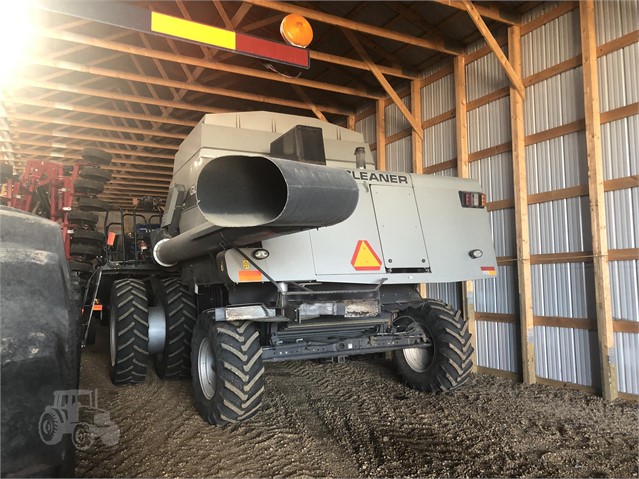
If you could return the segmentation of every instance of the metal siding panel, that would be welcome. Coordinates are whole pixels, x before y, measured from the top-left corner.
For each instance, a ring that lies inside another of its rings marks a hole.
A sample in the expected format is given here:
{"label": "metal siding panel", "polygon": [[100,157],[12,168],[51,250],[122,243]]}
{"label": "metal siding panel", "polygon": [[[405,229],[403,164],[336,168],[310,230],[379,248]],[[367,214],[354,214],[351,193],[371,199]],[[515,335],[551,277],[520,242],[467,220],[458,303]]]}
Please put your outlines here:
{"label": "metal siding panel", "polygon": [[421,95],[422,120],[427,120],[447,112],[455,108],[454,76],[450,74],[422,88]]}
{"label": "metal siding panel", "polygon": [[616,357],[618,366],[617,371],[618,385],[619,391],[631,394],[639,394],[639,334],[615,332]]}
{"label": "metal siding panel", "polygon": [[511,140],[510,113],[509,98],[505,97],[472,110],[468,114],[468,147],[469,153],[472,153],[503,144]]}
{"label": "metal siding panel", "polygon": [[524,77],[543,71],[557,64],[574,57],[580,53],[580,40],[579,11],[575,9],[532,31],[522,37],[522,68]]}
{"label": "metal siding panel", "polygon": [[454,118],[423,130],[424,135],[423,148],[423,156],[424,166],[430,166],[456,158],[456,125],[455,118]]}
{"label": "metal siding panel", "polygon": [[622,49],[610,53],[598,59],[598,69],[600,73],[599,91],[600,99],[600,110],[604,112],[635,103],[639,100],[639,75],[637,72],[637,66],[639,63],[639,43],[635,43]]}
{"label": "metal siding panel", "polygon": [[479,181],[487,197],[488,202],[514,198],[513,183],[512,154],[508,152],[469,163],[469,176]]}
{"label": "metal siding panel", "polygon": [[412,141],[411,137],[406,137],[386,145],[387,170],[391,171],[412,172],[412,152],[411,147]]}
{"label": "metal siding panel", "polygon": [[440,176],[444,176],[457,177],[457,168],[455,167],[433,173],[433,175]]}
{"label": "metal siding panel", "polygon": [[526,147],[527,177],[528,194],[534,194],[581,185],[587,183],[587,164],[583,159],[586,155],[585,132],[581,131],[567,135],[531,145]]}
{"label": "metal siding panel", "polygon": [[629,261],[612,261],[609,263],[610,275],[610,282],[612,309],[612,315],[614,320],[639,321],[639,260],[633,260]]}
{"label": "metal siding panel", "polygon": [[533,314],[539,316],[582,318],[595,318],[594,291],[594,273],[592,264],[580,263],[558,263],[556,264],[537,264],[531,266],[531,271],[533,291]]}
{"label": "metal siding panel", "polygon": [[[385,134],[387,137],[411,127],[407,119],[395,104],[396,103],[392,103],[385,107]],[[404,105],[410,110],[410,94],[401,99]]]}
{"label": "metal siding panel", "polygon": [[525,115],[525,127],[526,135],[534,134],[573,122],[584,119],[582,67],[577,67],[526,88]]}
{"label": "metal siding panel", "polygon": [[626,189],[606,192],[605,197],[608,244],[609,249],[618,249],[635,248],[639,247],[639,218],[637,218],[637,212],[639,212],[639,187],[635,187]]}
{"label": "metal siding panel", "polygon": [[633,116],[605,124],[601,125],[601,138],[603,157],[605,180],[609,179],[622,178],[639,174],[639,149],[637,146],[637,134],[639,131],[639,115],[633,115]]}
{"label": "metal siding panel", "polygon": [[595,2],[595,13],[597,41],[598,45],[606,43],[636,30],[639,22],[638,2],[631,0],[607,0]]}
{"label": "metal siding panel", "polygon": [[587,197],[570,198],[529,205],[529,222],[531,254],[548,254],[587,251],[591,250],[591,242],[589,206]]}
{"label": "metal siding panel", "polygon": [[[509,82],[508,78],[503,68],[493,53],[490,53],[466,65],[466,81],[467,101],[473,101],[489,94],[497,90],[508,86]],[[507,56],[507,49],[503,48],[504,52]]]}
{"label": "metal siding panel", "polygon": [[593,386],[593,375],[594,369],[591,359],[595,353],[590,332],[586,330],[566,328],[536,326],[534,329],[535,333],[535,346],[538,353],[535,357],[536,372],[539,377],[589,386]]}
{"label": "metal siding panel", "polygon": [[364,139],[367,143],[372,144],[376,143],[376,118],[374,113],[356,122],[355,126],[355,130],[363,134],[364,135]]}
{"label": "metal siding panel", "polygon": [[513,372],[518,372],[518,352],[516,346],[516,327],[512,324],[484,321],[477,321],[476,327],[477,361],[478,365],[484,367]]}
{"label": "metal siding panel", "polygon": [[515,314],[517,299],[517,280],[516,269],[514,265],[499,265],[497,268],[497,277],[479,281],[475,281],[475,310],[479,312],[485,312],[505,314]]}
{"label": "metal siding panel", "polygon": [[489,218],[495,250],[497,256],[516,256],[515,226],[514,209],[509,207],[508,209],[498,210],[489,212]]}

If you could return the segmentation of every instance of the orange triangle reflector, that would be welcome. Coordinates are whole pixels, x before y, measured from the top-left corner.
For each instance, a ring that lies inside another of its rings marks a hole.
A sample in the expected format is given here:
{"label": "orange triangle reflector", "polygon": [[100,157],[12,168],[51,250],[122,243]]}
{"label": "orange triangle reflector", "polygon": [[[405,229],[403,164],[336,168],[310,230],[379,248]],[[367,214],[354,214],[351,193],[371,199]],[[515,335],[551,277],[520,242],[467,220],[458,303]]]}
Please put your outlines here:
{"label": "orange triangle reflector", "polygon": [[352,258],[351,263],[355,270],[360,271],[379,271],[382,265],[382,262],[367,240],[359,240],[356,247]]}

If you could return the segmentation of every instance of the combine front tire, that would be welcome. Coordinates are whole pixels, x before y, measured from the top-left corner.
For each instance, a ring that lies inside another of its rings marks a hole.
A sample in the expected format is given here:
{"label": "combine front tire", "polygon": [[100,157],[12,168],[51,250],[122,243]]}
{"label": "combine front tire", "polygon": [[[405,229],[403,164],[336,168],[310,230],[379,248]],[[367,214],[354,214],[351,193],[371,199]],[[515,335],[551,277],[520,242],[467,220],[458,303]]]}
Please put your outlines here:
{"label": "combine front tire", "polygon": [[197,410],[205,420],[214,425],[224,425],[249,419],[256,414],[260,406],[264,390],[262,352],[259,340],[259,332],[253,322],[215,322],[202,315],[194,328],[191,357],[194,392]]}
{"label": "combine front tire", "polygon": [[165,344],[163,352],[155,356],[155,367],[157,375],[163,379],[176,379],[189,377],[191,370],[191,342],[196,319],[196,307],[193,296],[186,285],[176,278],[167,278],[160,281],[157,294],[159,302],[163,306],[166,324],[165,335]]}
{"label": "combine front tire", "polygon": [[113,282],[111,295],[110,320],[110,341],[111,375],[112,382],[117,385],[143,382],[146,376],[148,352],[148,338],[149,334],[147,297],[144,283],[140,280],[130,279],[124,279]]}
{"label": "combine front tire", "polygon": [[472,366],[471,356],[473,349],[467,324],[461,314],[440,301],[426,300],[419,308],[407,308],[397,319],[395,323],[400,331],[412,329],[425,334],[429,341],[428,346],[409,348],[393,352],[393,363],[398,373],[409,387],[422,391],[435,393],[452,390],[468,380]]}

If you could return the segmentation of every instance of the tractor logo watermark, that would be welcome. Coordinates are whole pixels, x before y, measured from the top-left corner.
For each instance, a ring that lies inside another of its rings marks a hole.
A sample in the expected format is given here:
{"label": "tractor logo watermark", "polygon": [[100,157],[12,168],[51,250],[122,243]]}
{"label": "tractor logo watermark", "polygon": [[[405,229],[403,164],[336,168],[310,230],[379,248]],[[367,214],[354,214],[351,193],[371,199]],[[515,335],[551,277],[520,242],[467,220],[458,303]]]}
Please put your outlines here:
{"label": "tractor logo watermark", "polygon": [[48,445],[58,444],[63,438],[65,434],[69,434],[76,449],[82,451],[90,449],[98,439],[106,446],[115,446],[120,440],[120,431],[117,425],[111,420],[108,412],[97,407],[97,389],[95,390],[72,390],[54,391],[54,405],[48,405],[40,417],[38,427],[41,440]]}

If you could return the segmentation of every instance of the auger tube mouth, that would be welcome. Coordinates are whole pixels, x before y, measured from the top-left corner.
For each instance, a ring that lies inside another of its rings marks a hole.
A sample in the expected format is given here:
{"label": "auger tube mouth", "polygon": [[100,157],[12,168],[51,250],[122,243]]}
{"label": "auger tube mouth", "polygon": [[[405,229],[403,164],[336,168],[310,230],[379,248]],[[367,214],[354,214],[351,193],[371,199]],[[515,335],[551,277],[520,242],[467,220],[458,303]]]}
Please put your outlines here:
{"label": "auger tube mouth", "polygon": [[196,194],[199,208],[208,221],[221,227],[249,227],[267,224],[278,218],[284,209],[288,199],[288,186],[283,174],[275,163],[266,157],[256,156],[238,156],[221,157],[210,161],[202,169],[196,182]]}

